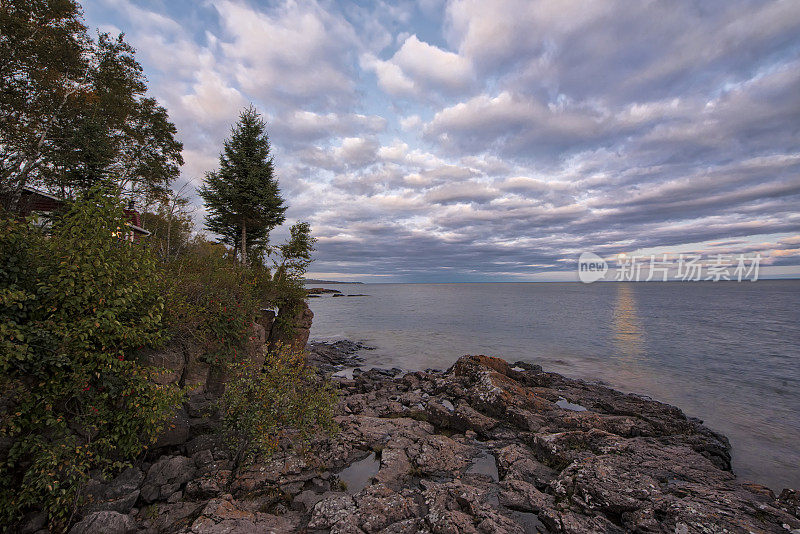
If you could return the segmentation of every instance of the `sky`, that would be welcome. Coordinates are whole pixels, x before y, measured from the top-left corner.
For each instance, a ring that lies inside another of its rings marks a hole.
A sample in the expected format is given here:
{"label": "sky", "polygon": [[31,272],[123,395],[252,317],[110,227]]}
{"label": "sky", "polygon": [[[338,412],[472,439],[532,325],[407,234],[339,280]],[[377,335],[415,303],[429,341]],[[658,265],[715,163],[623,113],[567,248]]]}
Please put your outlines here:
{"label": "sky", "polygon": [[[800,277],[800,1],[785,1],[471,0],[258,2],[238,0],[208,2],[184,0],[87,0],[83,4],[87,25],[102,31],[126,33],[148,78],[151,95],[164,105],[178,128],[186,162],[176,188],[187,182],[197,221],[202,224],[203,207],[194,190],[217,164],[222,143],[241,110],[252,102],[266,120],[281,189],[288,205],[287,224],[308,220],[319,243],[309,276],[369,282],[428,282],[576,280],[577,257],[587,251],[610,259],[619,254],[761,254],[762,276]],[[272,242],[280,242],[287,233],[285,226],[273,232]]]}

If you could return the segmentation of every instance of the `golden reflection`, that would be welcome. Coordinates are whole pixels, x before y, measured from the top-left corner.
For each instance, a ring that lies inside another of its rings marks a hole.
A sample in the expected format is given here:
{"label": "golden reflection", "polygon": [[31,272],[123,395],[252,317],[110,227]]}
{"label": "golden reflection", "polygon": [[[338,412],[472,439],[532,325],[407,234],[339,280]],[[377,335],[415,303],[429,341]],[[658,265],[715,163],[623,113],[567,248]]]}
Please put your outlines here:
{"label": "golden reflection", "polygon": [[631,284],[621,283],[617,285],[618,291],[614,306],[612,322],[613,332],[613,339],[616,355],[624,362],[632,363],[640,360],[644,350],[644,333],[637,312],[634,290]]}

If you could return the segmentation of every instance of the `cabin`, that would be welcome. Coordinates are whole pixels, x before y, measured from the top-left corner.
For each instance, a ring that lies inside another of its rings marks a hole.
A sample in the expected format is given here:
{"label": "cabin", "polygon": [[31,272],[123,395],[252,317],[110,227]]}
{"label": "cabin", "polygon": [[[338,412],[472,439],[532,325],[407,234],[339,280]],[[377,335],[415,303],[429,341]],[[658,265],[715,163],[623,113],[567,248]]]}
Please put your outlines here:
{"label": "cabin", "polygon": [[[35,214],[46,214],[58,211],[64,208],[65,200],[58,197],[32,187],[26,186],[22,190],[16,211],[19,216],[26,217]],[[124,211],[127,229],[121,229],[117,237],[133,242],[137,242],[142,238],[150,236],[151,232],[141,227],[141,217],[132,200]],[[0,191],[0,205],[8,205],[12,193],[5,191]]]}

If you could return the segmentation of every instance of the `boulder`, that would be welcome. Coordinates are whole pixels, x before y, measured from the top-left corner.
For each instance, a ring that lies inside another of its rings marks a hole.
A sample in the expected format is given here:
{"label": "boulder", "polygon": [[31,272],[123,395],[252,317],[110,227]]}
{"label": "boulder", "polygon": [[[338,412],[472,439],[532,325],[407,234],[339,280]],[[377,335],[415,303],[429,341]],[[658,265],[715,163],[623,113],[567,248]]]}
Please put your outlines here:
{"label": "boulder", "polygon": [[146,502],[150,503],[160,500],[166,500],[174,493],[180,490],[185,483],[192,479],[195,473],[195,465],[192,459],[184,456],[175,456],[173,457],[163,457],[150,467],[141,490],[141,498]]}
{"label": "boulder", "polygon": [[181,446],[186,443],[190,436],[190,432],[189,417],[185,409],[180,408],[167,423],[153,446],[155,449]]}
{"label": "boulder", "polygon": [[[293,325],[290,332],[276,326],[273,326],[268,342],[269,350],[273,350],[279,345],[290,347],[295,350],[304,350],[307,344],[314,315],[304,300],[296,304],[296,309],[291,311],[287,310],[279,310],[277,317],[285,319],[285,323]],[[289,315],[284,318],[284,314]]]}
{"label": "boulder", "polygon": [[143,349],[138,356],[138,360],[142,365],[159,368],[164,371],[158,373],[154,379],[155,382],[162,385],[178,383],[182,377],[185,365],[185,360],[182,347],[178,344],[171,344],[165,347],[157,349]]}
{"label": "boulder", "polygon": [[90,513],[100,511],[113,511],[125,514],[129,513],[134,506],[140,494],[139,488],[143,481],[144,475],[140,469],[133,467],[123,470],[117,477],[104,484],[93,479],[86,487],[87,504],[83,513]]}
{"label": "boulder", "polygon": [[136,530],[136,525],[133,519],[129,516],[113,511],[99,511],[91,514],[75,525],[70,529],[69,534],[130,534]]}

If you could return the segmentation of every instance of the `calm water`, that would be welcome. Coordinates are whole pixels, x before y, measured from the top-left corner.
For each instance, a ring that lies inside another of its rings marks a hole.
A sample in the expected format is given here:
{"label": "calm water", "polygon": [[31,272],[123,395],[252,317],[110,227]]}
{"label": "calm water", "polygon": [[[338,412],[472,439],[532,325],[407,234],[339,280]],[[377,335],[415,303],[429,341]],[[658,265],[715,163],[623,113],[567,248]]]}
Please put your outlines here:
{"label": "calm water", "polygon": [[446,368],[463,354],[478,353],[500,356],[510,361],[526,360],[571,377],[603,381],[622,391],[641,393],[682,408],[687,414],[703,419],[708,426],[727,435],[733,444],[734,469],[740,476],[778,489],[800,485],[800,281],[759,281],[755,283],[595,283],[392,284],[326,285],[347,293],[367,293],[368,297],[334,298],[327,296],[309,300],[315,314],[311,339],[345,338],[365,341],[377,349],[363,353],[368,365],[401,367],[405,369]]}

